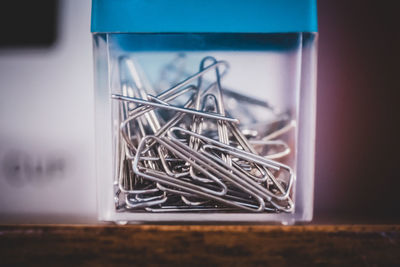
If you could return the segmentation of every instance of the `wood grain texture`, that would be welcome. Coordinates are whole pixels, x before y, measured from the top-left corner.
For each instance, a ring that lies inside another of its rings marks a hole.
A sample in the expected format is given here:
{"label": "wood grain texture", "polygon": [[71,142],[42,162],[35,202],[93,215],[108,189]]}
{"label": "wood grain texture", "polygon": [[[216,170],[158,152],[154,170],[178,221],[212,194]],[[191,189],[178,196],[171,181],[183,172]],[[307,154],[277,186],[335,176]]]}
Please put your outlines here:
{"label": "wood grain texture", "polygon": [[102,266],[118,265],[135,266],[147,265],[202,266],[217,265],[230,266],[301,266],[320,265],[357,266],[396,265],[400,264],[400,225],[378,226],[365,226],[361,225],[351,226],[270,226],[173,226],[155,225],[123,226],[99,225],[95,226],[61,225],[54,226],[4,225],[0,227],[0,265],[10,265],[17,264],[63,266],[79,265]]}

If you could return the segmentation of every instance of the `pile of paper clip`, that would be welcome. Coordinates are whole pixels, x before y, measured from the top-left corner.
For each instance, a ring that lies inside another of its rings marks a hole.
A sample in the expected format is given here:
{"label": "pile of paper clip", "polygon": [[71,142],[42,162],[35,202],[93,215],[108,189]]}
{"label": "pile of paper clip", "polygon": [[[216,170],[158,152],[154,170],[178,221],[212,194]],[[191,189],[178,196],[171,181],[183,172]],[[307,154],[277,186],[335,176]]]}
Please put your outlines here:
{"label": "pile of paper clip", "polygon": [[[293,212],[294,207],[292,186],[295,178],[292,168],[278,160],[290,155],[290,146],[278,137],[294,128],[293,121],[279,118],[279,123],[263,126],[266,130],[261,133],[255,129],[243,129],[238,119],[231,117],[236,112],[224,107],[225,98],[230,99],[244,98],[256,105],[263,105],[268,108],[269,104],[222,87],[221,82],[228,69],[228,63],[211,57],[205,57],[200,63],[200,70],[196,73],[187,75],[168,89],[156,95],[151,94],[148,89],[148,83],[132,59],[123,56],[119,62],[121,85],[120,94],[111,94],[118,108],[118,132],[116,136],[115,199],[117,211],[153,212]],[[214,80],[205,80],[205,73],[211,74]]]}

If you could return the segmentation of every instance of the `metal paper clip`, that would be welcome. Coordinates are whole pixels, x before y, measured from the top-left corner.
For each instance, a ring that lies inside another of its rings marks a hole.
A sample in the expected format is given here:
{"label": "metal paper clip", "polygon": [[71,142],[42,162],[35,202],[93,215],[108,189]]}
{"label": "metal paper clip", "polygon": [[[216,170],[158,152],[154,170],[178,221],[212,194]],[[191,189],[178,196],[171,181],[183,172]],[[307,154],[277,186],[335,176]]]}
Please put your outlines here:
{"label": "metal paper clip", "polygon": [[[251,124],[246,125],[246,130],[241,130],[238,118],[230,117],[225,108],[224,95],[273,110],[269,104],[222,87],[221,80],[227,73],[229,65],[224,61],[219,61],[212,57],[205,57],[200,63],[199,71],[183,79],[164,91],[155,95],[148,80],[138,64],[128,57],[122,56],[119,62],[121,85],[120,93],[113,93],[111,98],[119,102],[119,126],[117,130],[115,156],[115,198],[117,210],[123,212],[133,212],[137,211],[162,213],[171,212],[293,212],[294,208],[292,194],[295,177],[292,168],[277,159],[283,159],[291,153],[289,145],[279,137],[294,129],[294,123],[276,129],[266,128],[268,133],[263,136],[259,128],[251,128]],[[183,66],[180,73],[172,78],[176,80],[184,73]],[[215,78],[205,81],[204,75],[213,71],[216,75],[208,75],[206,79]],[[179,105],[172,104],[186,96],[186,102],[180,100]],[[181,55],[178,59],[182,65],[185,57]]]}

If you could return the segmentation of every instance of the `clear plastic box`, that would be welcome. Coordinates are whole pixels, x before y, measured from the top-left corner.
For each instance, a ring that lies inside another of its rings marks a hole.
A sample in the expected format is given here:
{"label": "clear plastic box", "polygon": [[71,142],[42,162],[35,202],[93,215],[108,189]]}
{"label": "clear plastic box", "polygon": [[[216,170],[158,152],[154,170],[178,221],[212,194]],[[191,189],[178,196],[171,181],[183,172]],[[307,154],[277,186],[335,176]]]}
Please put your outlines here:
{"label": "clear plastic box", "polygon": [[200,1],[154,1],[93,1],[92,14],[92,27],[94,46],[96,128],[96,159],[99,220],[125,222],[263,222],[291,224],[297,221],[310,221],[312,217],[313,203],[316,90],[316,50],[317,38],[315,1],[253,1],[249,3],[237,1],[213,1],[212,8]]}

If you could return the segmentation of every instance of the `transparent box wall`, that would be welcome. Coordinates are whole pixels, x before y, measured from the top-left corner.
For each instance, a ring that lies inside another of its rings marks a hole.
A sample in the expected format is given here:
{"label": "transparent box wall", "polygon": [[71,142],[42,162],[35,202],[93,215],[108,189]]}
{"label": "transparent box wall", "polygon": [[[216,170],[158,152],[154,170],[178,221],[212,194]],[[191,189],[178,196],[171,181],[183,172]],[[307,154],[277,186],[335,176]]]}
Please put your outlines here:
{"label": "transparent box wall", "polygon": [[317,33],[256,34],[113,34],[94,34],[95,101],[96,113],[96,159],[99,220],[122,222],[191,221],[198,222],[209,221],[264,222],[291,224],[297,221],[307,221],[312,220],[314,171],[316,43]]}

